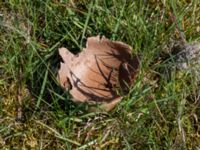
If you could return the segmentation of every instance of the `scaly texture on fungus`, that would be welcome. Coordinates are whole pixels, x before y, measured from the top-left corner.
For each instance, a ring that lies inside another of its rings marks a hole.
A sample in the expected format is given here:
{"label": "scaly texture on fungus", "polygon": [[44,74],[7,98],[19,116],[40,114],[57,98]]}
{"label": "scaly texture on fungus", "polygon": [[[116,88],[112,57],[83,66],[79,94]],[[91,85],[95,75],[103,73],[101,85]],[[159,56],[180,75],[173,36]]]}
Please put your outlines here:
{"label": "scaly texture on fungus", "polygon": [[126,93],[131,85],[132,85],[136,75],[139,65],[139,60],[136,56],[132,58],[131,51],[131,47],[123,42],[115,41],[111,41],[104,37],[101,38],[98,36],[94,37],[90,37],[87,39],[86,48],[81,52],[76,55],[72,54],[68,49],[64,48],[59,48],[59,53],[63,60],[60,67],[58,74],[59,81],[62,87],[69,91],[72,96],[74,101],[79,102],[86,102],[90,103],[103,104],[103,108],[106,110],[110,110],[121,100],[121,96],[117,95],[117,89],[122,91]]}

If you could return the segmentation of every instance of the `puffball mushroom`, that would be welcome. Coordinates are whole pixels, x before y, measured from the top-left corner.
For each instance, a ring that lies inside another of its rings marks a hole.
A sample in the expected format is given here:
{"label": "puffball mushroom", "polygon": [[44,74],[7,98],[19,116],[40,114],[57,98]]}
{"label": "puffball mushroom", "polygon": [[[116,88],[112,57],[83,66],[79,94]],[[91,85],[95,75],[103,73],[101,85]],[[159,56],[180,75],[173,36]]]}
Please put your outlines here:
{"label": "puffball mushroom", "polygon": [[79,53],[75,55],[71,53],[68,49],[64,48],[59,48],[59,53],[63,60],[60,65],[60,69],[58,72],[58,77],[60,85],[64,88],[69,91],[73,98],[73,101],[78,102],[86,102],[90,104],[101,104],[102,108],[108,111],[112,109],[117,103],[121,101],[122,97],[118,94],[117,89],[123,91],[124,93],[128,92],[129,87],[133,84],[139,65],[139,61],[138,56],[132,57],[131,51],[131,47],[123,42],[115,41],[111,41],[104,37],[97,36],[95,37],[89,37],[87,40],[86,47]]}

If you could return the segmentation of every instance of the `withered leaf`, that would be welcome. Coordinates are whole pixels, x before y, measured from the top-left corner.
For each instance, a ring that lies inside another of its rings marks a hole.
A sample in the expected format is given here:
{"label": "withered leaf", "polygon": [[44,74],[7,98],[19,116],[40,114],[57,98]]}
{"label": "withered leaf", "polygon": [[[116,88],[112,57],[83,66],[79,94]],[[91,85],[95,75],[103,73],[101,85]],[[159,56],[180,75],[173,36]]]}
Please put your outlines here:
{"label": "withered leaf", "polygon": [[58,74],[59,81],[62,87],[69,91],[72,96],[74,101],[81,102],[88,102],[101,103],[106,110],[112,109],[122,98],[117,94],[117,88],[122,90],[123,92],[127,92],[129,87],[133,84],[137,70],[139,66],[139,59],[136,57],[132,57],[131,52],[131,47],[123,42],[115,41],[111,41],[104,37],[100,38],[98,35],[97,37],[90,37],[87,39],[86,48],[81,52],[76,55],[72,54],[68,49],[64,48],[59,48],[59,53],[63,60],[60,67]]}

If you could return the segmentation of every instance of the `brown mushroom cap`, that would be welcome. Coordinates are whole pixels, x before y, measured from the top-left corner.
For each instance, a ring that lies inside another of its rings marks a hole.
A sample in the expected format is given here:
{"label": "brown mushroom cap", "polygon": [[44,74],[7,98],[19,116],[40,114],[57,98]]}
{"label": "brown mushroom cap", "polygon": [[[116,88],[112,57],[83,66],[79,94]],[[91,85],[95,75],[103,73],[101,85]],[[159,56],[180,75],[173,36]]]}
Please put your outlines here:
{"label": "brown mushroom cap", "polygon": [[[90,102],[110,104],[113,106],[121,100],[121,97],[116,93],[116,88],[119,88],[126,92],[128,88],[132,85],[139,65],[139,59],[136,57],[133,58],[131,54],[131,47],[124,43],[116,41],[111,41],[102,36],[101,40],[99,36],[96,37],[91,37],[87,39],[87,43],[86,47],[83,51],[76,55],[72,54],[70,51],[65,48],[60,48],[59,53],[62,58],[64,62],[61,62],[61,66],[58,74],[60,85],[70,91],[70,93],[74,99],[74,101],[83,102]],[[109,109],[111,109],[109,105]]]}

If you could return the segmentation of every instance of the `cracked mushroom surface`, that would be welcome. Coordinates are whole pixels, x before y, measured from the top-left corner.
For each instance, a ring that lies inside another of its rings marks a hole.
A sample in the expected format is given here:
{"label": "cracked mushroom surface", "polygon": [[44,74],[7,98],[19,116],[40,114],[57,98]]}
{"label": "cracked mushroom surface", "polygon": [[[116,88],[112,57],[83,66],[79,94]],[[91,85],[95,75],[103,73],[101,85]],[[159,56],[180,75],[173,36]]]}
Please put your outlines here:
{"label": "cracked mushroom surface", "polygon": [[139,60],[137,56],[133,57],[131,53],[131,47],[123,42],[115,41],[111,41],[104,37],[97,36],[95,37],[89,37],[87,40],[86,47],[79,53],[75,55],[71,53],[68,49],[64,48],[59,48],[59,53],[63,60],[63,62],[61,62],[60,69],[58,72],[58,78],[60,83],[62,87],[69,91],[73,98],[73,101],[78,102],[86,102],[94,104],[102,104],[105,110],[110,110],[123,98],[117,94],[117,89],[123,91],[125,94],[133,83],[139,66]]}

